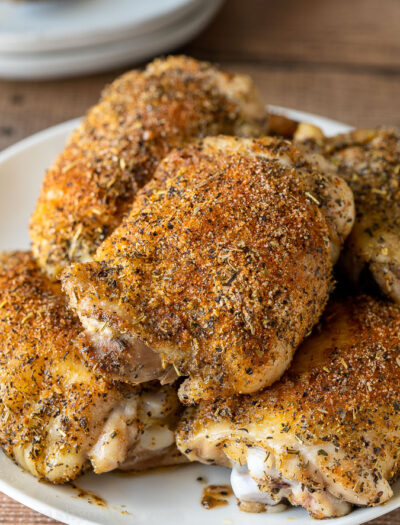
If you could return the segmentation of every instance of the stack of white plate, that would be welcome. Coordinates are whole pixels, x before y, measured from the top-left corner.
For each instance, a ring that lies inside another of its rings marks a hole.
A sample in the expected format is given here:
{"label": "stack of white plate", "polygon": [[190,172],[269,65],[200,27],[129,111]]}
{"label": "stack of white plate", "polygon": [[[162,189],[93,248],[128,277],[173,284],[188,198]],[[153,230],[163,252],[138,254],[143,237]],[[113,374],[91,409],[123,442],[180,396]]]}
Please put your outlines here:
{"label": "stack of white plate", "polygon": [[194,37],[206,26],[221,5],[222,0],[42,0],[19,2],[0,0],[0,77],[19,79],[40,79],[70,76],[100,71],[141,61],[170,51]]}

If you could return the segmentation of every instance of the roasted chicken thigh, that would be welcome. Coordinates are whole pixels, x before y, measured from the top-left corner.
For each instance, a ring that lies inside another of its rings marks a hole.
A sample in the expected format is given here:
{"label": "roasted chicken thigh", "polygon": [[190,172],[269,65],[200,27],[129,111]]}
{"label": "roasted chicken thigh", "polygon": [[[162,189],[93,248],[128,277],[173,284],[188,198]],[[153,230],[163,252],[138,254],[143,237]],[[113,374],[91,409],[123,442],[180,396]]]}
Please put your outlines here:
{"label": "roasted chicken thigh", "polygon": [[173,429],[179,410],[176,390],[169,386],[162,387],[158,384],[146,384],[136,387],[109,382],[84,363],[80,351],[82,345],[89,346],[80,335],[81,329],[79,321],[67,308],[59,284],[52,282],[40,272],[29,252],[15,252],[0,255],[0,443],[5,452],[27,471],[40,478],[59,484],[74,479],[91,465],[97,474],[117,468],[137,468],[180,462],[182,457],[175,448]]}
{"label": "roasted chicken thigh", "polygon": [[336,172],[345,179],[353,191],[356,204],[356,219],[354,228],[347,241],[341,260],[341,266],[346,274],[355,284],[364,278],[366,269],[384,293],[399,304],[400,302],[400,136],[398,131],[385,129],[375,130],[360,130],[326,139],[306,141],[305,147],[322,154]]}
{"label": "roasted chicken thigh", "polygon": [[33,252],[41,267],[54,279],[72,261],[89,261],[99,245],[114,230],[130,207],[137,190],[151,178],[158,163],[173,148],[182,146],[194,138],[223,133],[227,134],[257,136],[264,133],[266,117],[265,108],[249,76],[225,74],[209,64],[185,57],[179,56],[155,60],[145,70],[128,72],[106,88],[99,103],[90,110],[46,175],[35,211],[31,220],[30,231]]}
{"label": "roasted chicken thigh", "polygon": [[320,317],[332,286],[332,267],[341,241],[351,229],[354,211],[351,191],[339,177],[325,175],[315,170],[289,142],[268,138],[258,140],[221,137],[204,140],[184,149],[173,152],[161,163],[153,180],[139,194],[128,217],[98,250],[93,262],[73,265],[64,275],[63,285],[95,349],[88,357],[111,377],[133,383],[158,378],[163,382],[173,381],[178,375],[189,376],[180,390],[180,398],[185,403],[237,393],[250,393],[272,383],[281,376],[289,364],[296,348]]}
{"label": "roasted chicken thigh", "polygon": [[398,306],[365,296],[332,302],[325,312],[323,322],[311,337],[306,340],[296,353],[291,367],[282,379],[270,388],[250,396],[238,396],[213,404],[202,402],[198,408],[188,408],[178,428],[178,446],[190,460],[232,466],[232,484],[234,491],[243,504],[260,511],[264,505],[274,505],[286,499],[307,509],[314,518],[326,518],[347,514],[353,505],[372,506],[386,502],[392,495],[391,484],[399,474],[400,432],[400,311]]}

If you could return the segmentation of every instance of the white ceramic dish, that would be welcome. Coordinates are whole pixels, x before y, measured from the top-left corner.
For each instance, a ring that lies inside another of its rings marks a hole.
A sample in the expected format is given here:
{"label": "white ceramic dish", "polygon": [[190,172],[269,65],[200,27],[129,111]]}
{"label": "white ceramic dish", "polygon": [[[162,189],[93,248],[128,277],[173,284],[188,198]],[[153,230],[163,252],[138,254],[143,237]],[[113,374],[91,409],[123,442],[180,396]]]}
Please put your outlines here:
{"label": "white ceramic dish", "polygon": [[186,13],[202,0],[153,0],[149,1],[135,0],[50,0],[17,3],[7,0],[2,0],[0,4],[0,51],[10,53],[27,53],[46,52],[107,43],[155,31],[169,24]]}
{"label": "white ceramic dish", "polygon": [[[222,0],[198,0],[191,3],[191,10],[186,9],[183,16],[176,17],[169,24],[143,34],[122,38],[113,41],[100,43],[93,46],[82,46],[71,49],[64,49],[55,51],[32,53],[27,52],[17,53],[5,53],[0,51],[0,78],[24,80],[31,79],[37,80],[72,76],[102,71],[145,60],[161,53],[166,53],[183,44],[195,36],[204,29],[222,4]],[[80,2],[77,0],[69,0],[73,4]]]}
{"label": "white ceramic dish", "polygon": [[[248,514],[240,512],[233,496],[228,506],[206,511],[200,506],[200,497],[204,486],[195,479],[201,475],[209,483],[228,483],[229,471],[223,468],[192,465],[151,472],[139,475],[127,475],[112,473],[103,476],[87,475],[77,481],[78,486],[106,500],[106,506],[100,506],[71,487],[67,486],[54,486],[42,483],[23,471],[0,452],[0,490],[13,498],[30,507],[57,520],[73,525],[105,524],[136,525],[216,525],[281,525],[288,522],[297,525],[316,524],[303,509],[293,508],[278,514]],[[0,154],[0,249],[29,248],[27,224],[35,203],[45,169],[62,148],[68,135],[78,123],[75,119],[35,135],[11,147]],[[324,524],[341,525],[360,524],[382,515],[400,506],[400,483],[394,486],[395,496],[384,506],[356,510],[347,516],[333,520],[325,520]],[[349,126],[310,114],[277,108],[271,108],[277,112],[284,113],[291,117],[314,123],[322,128],[329,135],[350,130]]]}

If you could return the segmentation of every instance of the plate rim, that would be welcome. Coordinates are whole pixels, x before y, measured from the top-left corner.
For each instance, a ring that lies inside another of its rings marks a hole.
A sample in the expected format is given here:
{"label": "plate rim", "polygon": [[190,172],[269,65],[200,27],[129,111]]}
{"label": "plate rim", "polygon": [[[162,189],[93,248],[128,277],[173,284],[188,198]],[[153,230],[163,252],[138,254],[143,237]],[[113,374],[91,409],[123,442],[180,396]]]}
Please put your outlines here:
{"label": "plate rim", "polygon": [[[0,474],[0,491],[24,505],[48,517],[73,525],[97,525],[98,522],[59,509],[46,502],[28,494],[21,489],[16,487],[9,481],[5,481]],[[25,150],[44,143],[49,140],[64,135],[66,139],[82,119],[76,117],[40,131],[21,140],[0,152],[0,166],[13,157],[23,154]],[[381,506],[362,508],[358,514],[351,513],[344,517],[327,520],[327,523],[346,525],[357,525],[384,515],[400,507],[400,498],[396,497]],[[269,112],[282,114],[291,118],[300,118],[304,121],[335,128],[344,132],[351,131],[352,127],[339,121],[313,114],[280,106],[267,105]],[[8,461],[13,462],[1,450],[0,454]],[[32,476],[20,469],[18,475]],[[310,524],[314,522],[310,516]]]}
{"label": "plate rim", "polygon": [[[59,133],[68,133],[74,130],[79,124],[83,116],[70,119],[56,124],[34,133],[22,139],[0,151],[0,162],[4,161],[15,154],[18,154],[21,150],[35,145]],[[354,129],[351,125],[326,117],[320,116],[316,114],[282,106],[267,103],[266,107],[268,111],[272,113],[285,115],[289,118],[304,118],[306,122],[317,121],[324,122],[325,125],[341,127],[346,131]]]}
{"label": "plate rim", "polygon": [[[30,54],[53,51],[70,50],[76,49],[82,46],[95,46],[99,44],[104,44],[120,40],[134,35],[139,36],[162,29],[175,20],[188,14],[197,6],[201,4],[201,0],[175,0],[176,4],[172,9],[165,3],[161,14],[146,17],[138,22],[132,15],[130,20],[123,20],[111,28],[105,23],[97,24],[95,28],[87,28],[84,32],[82,28],[78,31],[72,29],[59,31],[59,29],[47,28],[43,30],[36,30],[31,33],[17,35],[13,34],[6,34],[0,35],[0,53],[26,53]],[[16,10],[26,7],[17,5],[11,7]],[[42,9],[43,6],[36,6]]]}
{"label": "plate rim", "polygon": [[5,54],[0,52],[0,78],[18,80],[36,80],[64,78],[104,71],[143,61],[157,55],[168,54],[173,50],[194,38],[209,24],[220,8],[224,0],[210,0],[205,4],[195,4],[191,12],[154,32],[141,35],[133,35],[127,39],[120,39],[113,42],[100,44],[96,46],[87,46],[39,54]]}

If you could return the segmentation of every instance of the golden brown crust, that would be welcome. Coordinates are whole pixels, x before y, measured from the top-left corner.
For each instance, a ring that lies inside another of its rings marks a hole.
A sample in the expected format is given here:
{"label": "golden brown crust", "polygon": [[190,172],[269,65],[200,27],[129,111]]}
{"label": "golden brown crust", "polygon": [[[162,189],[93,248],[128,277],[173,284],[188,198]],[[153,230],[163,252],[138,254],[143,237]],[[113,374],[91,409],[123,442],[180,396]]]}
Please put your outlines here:
{"label": "golden brown crust", "polygon": [[390,491],[384,495],[372,489],[382,479],[393,482],[399,474],[400,412],[399,392],[400,384],[400,311],[398,306],[364,296],[329,304],[319,329],[298,350],[289,370],[280,381],[267,390],[250,396],[237,396],[215,404],[203,403],[196,409],[189,409],[181,422],[178,434],[178,445],[192,460],[199,459],[206,461],[204,438],[211,436],[214,458],[217,462],[224,463],[223,452],[229,450],[228,456],[242,464],[246,462],[246,446],[260,446],[279,455],[282,475],[286,476],[284,464],[294,457],[300,457],[294,478],[312,488],[316,481],[307,469],[306,460],[301,459],[304,449],[316,450],[318,469],[323,472],[326,483],[337,483],[336,490],[338,494],[355,494],[350,501],[366,498],[365,504],[377,504],[390,495]]}
{"label": "golden brown crust", "polygon": [[397,302],[400,302],[400,255],[399,231],[400,217],[400,133],[393,129],[360,129],[349,133],[318,141],[305,142],[305,146],[323,155],[350,186],[354,194],[357,213],[355,226],[347,241],[342,263],[347,275],[355,281],[360,280],[362,270],[366,266],[385,293]]}
{"label": "golden brown crust", "polygon": [[[80,336],[81,328],[79,321],[67,308],[59,283],[52,282],[40,272],[31,254],[27,252],[4,253],[0,257],[0,443],[5,452],[24,468],[37,477],[60,483],[74,479],[90,466],[90,460],[97,472],[107,471],[107,465],[116,466],[114,458],[108,457],[104,467],[92,448],[108,429],[112,438],[128,450],[119,455],[121,462],[125,459],[124,454],[141,463],[134,449],[136,434],[130,441],[124,420],[129,408],[131,415],[130,427],[140,434],[141,430],[154,422],[149,415],[136,414],[137,403],[140,396],[152,391],[159,392],[160,386],[145,385],[141,387],[132,387],[107,381],[85,364],[81,356],[82,344],[89,348],[89,343]],[[172,398],[166,404],[165,410],[170,410],[175,418],[178,404],[175,391],[166,391]],[[152,458],[155,463],[167,459],[162,456],[146,451],[148,459]],[[109,419],[114,412],[114,420]]]}
{"label": "golden brown crust", "polygon": [[[18,450],[30,449],[29,455],[39,477],[52,477],[51,466],[47,464],[47,425],[42,421],[58,417],[61,411],[63,415],[61,423],[65,438],[60,437],[59,446],[78,450],[93,429],[88,427],[88,412],[94,403],[110,403],[117,395],[101,377],[97,376],[83,364],[76,343],[80,330],[79,322],[73,314],[67,310],[65,300],[58,284],[50,282],[40,274],[30,253],[17,252],[2,255],[0,261],[0,292],[1,296],[0,325],[0,390],[1,394],[0,441],[3,449],[12,457],[19,461]],[[77,462],[70,471],[66,465],[65,480],[76,478],[89,464]],[[79,380],[69,382],[68,378],[74,369],[81,376]],[[67,376],[63,375],[64,362],[69,369]],[[55,368],[61,364],[58,374]],[[101,426],[103,421],[93,423]],[[63,400],[68,401],[63,408]]]}
{"label": "golden brown crust", "polygon": [[71,261],[88,261],[103,240],[114,230],[130,207],[137,190],[151,178],[158,163],[172,148],[181,146],[193,138],[222,133],[260,135],[264,129],[265,117],[264,107],[249,77],[225,74],[206,63],[183,57],[170,57],[164,60],[157,60],[150,64],[144,72],[134,71],[125,74],[104,90],[101,101],[90,110],[79,127],[73,134],[67,146],[46,174],[36,209],[31,220],[30,232],[34,254],[42,268],[53,278]]}
{"label": "golden brown crust", "polygon": [[292,140],[298,127],[299,122],[291,119],[283,115],[278,114],[274,113],[269,113],[268,118],[268,125],[267,134],[270,136],[276,136],[291,140]]}
{"label": "golden brown crust", "polygon": [[287,142],[268,138],[258,140],[218,137],[170,154],[159,167],[154,180],[141,191],[127,219],[101,247],[96,256],[96,262],[71,266],[64,278],[64,286],[81,318],[93,319],[118,333],[135,335],[160,354],[166,363],[173,363],[178,372],[193,379],[181,393],[181,398],[187,401],[237,392],[252,392],[274,381],[284,372],[297,346],[319,318],[325,305],[332,282],[328,243],[328,227],[324,216],[317,204],[319,196],[311,195],[306,184],[317,175],[296,149]]}
{"label": "golden brown crust", "polygon": [[[366,296],[362,296],[341,302],[336,301],[328,305],[323,318],[312,336],[306,340],[296,353],[289,369],[281,380],[268,389],[250,396],[233,397],[224,401],[218,400],[217,405],[203,404],[198,411],[208,419],[217,421],[228,412],[234,425],[247,425],[255,421],[283,416],[291,430],[295,424],[307,430],[307,439],[313,442],[338,425],[342,428],[337,438],[351,441],[352,432],[357,433],[360,428],[386,428],[397,412],[393,404],[397,405],[398,392],[400,384],[400,311],[398,306]],[[363,414],[371,413],[368,420],[363,421]],[[351,432],[342,432],[347,424]],[[196,428],[204,423],[197,419]]]}

